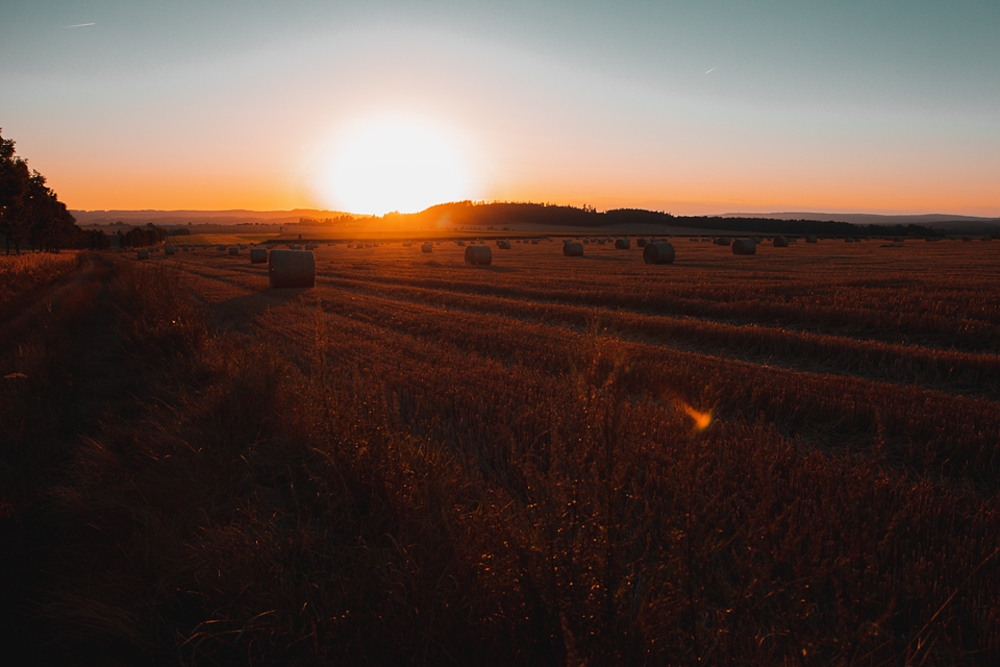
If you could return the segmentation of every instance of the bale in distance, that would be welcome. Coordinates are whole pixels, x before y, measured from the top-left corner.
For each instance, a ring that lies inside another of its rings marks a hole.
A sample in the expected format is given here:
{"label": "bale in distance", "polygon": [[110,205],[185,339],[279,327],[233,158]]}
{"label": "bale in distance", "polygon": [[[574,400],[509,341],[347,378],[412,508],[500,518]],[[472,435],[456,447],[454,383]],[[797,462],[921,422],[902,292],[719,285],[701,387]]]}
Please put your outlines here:
{"label": "bale in distance", "polygon": [[268,256],[268,271],[270,288],[312,288],[315,284],[315,259],[312,251],[302,250],[274,250]]}
{"label": "bale in distance", "polygon": [[756,251],[756,242],[751,238],[747,238],[745,239],[736,239],[732,244],[732,251],[734,255],[754,255]]}
{"label": "bale in distance", "polygon": [[263,263],[267,262],[268,251],[263,248],[254,248],[250,250],[250,260],[252,264]]}
{"label": "bale in distance", "polygon": [[406,241],[407,242],[403,242],[402,245],[404,247],[410,247],[412,246],[412,242]]}
{"label": "bale in distance", "polygon": [[818,243],[818,239],[816,236],[812,235],[807,235],[805,238],[805,242],[811,244],[813,244]]}
{"label": "bale in distance", "polygon": [[464,247],[466,244],[464,240],[458,240],[457,242],[456,240],[456,245],[460,247]]}
{"label": "bale in distance", "polygon": [[717,245],[722,246],[729,247],[732,243],[732,239],[729,237],[719,237],[716,242]]}
{"label": "bale in distance", "polygon": [[788,247],[788,240],[784,237],[780,236],[778,237],[774,237],[773,243],[773,247],[780,248],[784,248]]}
{"label": "bale in distance", "polygon": [[240,250],[238,246],[233,246],[229,248],[229,255],[238,255]]}
{"label": "bale in distance", "polygon": [[643,250],[643,259],[646,264],[673,264],[675,257],[675,250],[672,244],[665,241],[654,243],[648,243]]}
{"label": "bale in distance", "polygon": [[429,242],[426,242],[422,244],[421,248],[422,252],[427,253],[431,253],[433,250],[433,244]]}
{"label": "bale in distance", "polygon": [[175,254],[176,252],[176,247],[172,246],[166,246],[164,250],[165,251],[165,255],[171,256]]}
{"label": "bale in distance", "polygon": [[466,263],[472,265],[490,265],[492,261],[492,252],[488,245],[470,245],[466,247],[464,258]]}
{"label": "bale in distance", "polygon": [[498,240],[496,244],[499,249],[510,249],[511,247],[509,240]]}
{"label": "bale in distance", "polygon": [[616,240],[614,244],[616,249],[629,249],[631,244],[629,238],[625,237],[626,238],[621,238]]}
{"label": "bale in distance", "polygon": [[646,247],[647,243],[648,243],[646,239],[642,237],[640,237],[637,241],[637,246],[638,248],[642,248]]}
{"label": "bale in distance", "polygon": [[227,246],[219,244],[217,247],[218,252],[224,252],[227,250]]}
{"label": "bale in distance", "polygon": [[582,243],[577,241],[568,241],[564,243],[563,251],[564,256],[571,257],[576,257],[583,256],[584,252]]}
{"label": "bale in distance", "polygon": [[150,255],[148,250],[143,249],[139,249],[137,252],[137,260],[148,260]]}

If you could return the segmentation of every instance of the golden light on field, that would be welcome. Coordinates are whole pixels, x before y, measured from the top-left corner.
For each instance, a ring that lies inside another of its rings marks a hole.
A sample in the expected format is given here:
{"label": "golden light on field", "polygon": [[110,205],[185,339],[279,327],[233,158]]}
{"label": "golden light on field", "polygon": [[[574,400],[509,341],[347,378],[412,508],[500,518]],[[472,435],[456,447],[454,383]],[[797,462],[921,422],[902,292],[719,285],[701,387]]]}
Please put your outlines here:
{"label": "golden light on field", "polygon": [[712,415],[711,411],[703,412],[697,410],[685,402],[678,400],[677,404],[679,408],[694,420],[695,431],[698,432],[704,431],[711,423],[712,419]]}
{"label": "golden light on field", "polygon": [[328,206],[349,212],[381,215],[391,211],[416,212],[438,203],[477,198],[477,179],[456,138],[445,128],[428,121],[409,118],[384,117],[369,120],[357,125],[331,150],[326,165],[321,169],[316,187],[318,196]]}

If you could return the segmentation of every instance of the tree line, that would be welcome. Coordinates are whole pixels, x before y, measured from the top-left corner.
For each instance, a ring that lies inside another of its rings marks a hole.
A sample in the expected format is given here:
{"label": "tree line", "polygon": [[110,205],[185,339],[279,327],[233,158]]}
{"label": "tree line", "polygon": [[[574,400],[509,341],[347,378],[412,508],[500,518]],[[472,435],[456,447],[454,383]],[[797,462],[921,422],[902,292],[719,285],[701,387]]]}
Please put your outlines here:
{"label": "tree line", "polygon": [[101,230],[85,231],[77,226],[74,218],[52,189],[47,186],[45,177],[36,170],[29,169],[28,162],[15,154],[15,141],[3,138],[0,128],[0,233],[4,238],[6,254],[10,254],[12,245],[18,255],[23,244],[34,251],[74,247],[108,247],[108,239]]}

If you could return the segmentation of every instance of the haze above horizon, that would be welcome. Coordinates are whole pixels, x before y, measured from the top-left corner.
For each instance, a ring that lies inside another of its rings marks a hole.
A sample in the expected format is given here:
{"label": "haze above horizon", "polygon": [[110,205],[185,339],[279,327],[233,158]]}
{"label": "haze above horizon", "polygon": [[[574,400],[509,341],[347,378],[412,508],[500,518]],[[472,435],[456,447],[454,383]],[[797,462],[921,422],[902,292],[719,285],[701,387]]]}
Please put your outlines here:
{"label": "haze above horizon", "polygon": [[840,3],[638,2],[427,2],[417,7],[395,0],[332,5],[318,0],[243,3],[238,9],[218,0],[186,0],[162,6],[119,0],[57,1],[5,7],[0,37],[0,127],[72,209],[338,209],[361,213],[414,209],[453,199],[532,201],[611,208],[640,207],[686,214],[804,210],[893,214],[939,213],[1000,217],[1000,39],[1000,4],[993,1]]}

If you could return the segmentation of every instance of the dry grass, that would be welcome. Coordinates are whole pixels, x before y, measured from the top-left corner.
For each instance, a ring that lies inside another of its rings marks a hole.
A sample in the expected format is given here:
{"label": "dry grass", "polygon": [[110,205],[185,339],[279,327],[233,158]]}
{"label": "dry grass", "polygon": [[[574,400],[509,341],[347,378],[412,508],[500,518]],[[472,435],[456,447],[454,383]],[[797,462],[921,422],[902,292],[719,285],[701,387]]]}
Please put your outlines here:
{"label": "dry grass", "polygon": [[[884,329],[832,322],[825,297],[845,289],[817,269],[813,254],[757,263],[770,276],[757,286],[713,265],[715,247],[644,274],[638,253],[597,255],[569,276],[541,247],[512,249],[510,264],[479,272],[461,267],[461,248],[441,248],[434,266],[412,249],[320,250],[316,290],[267,292],[263,270],[212,256],[182,259],[170,275],[123,259],[114,284],[117,330],[129,369],[151,393],[132,417],[107,421],[74,444],[75,460],[47,491],[45,585],[22,594],[38,616],[54,662],[133,662],[203,664],[994,664],[1000,655],[1000,504],[995,360],[935,298],[990,278],[963,254],[943,255],[940,284],[925,274],[926,300],[902,287],[897,310],[869,313]],[[917,258],[889,259],[877,279],[844,257],[848,281],[888,281]],[[996,281],[979,307],[965,306],[965,319],[992,326]],[[811,308],[799,303],[794,327],[777,308],[811,292]],[[889,321],[911,334],[939,338],[941,345],[903,343]],[[712,424],[698,431],[684,406],[713,412]],[[858,284],[854,304],[875,303]]]}

